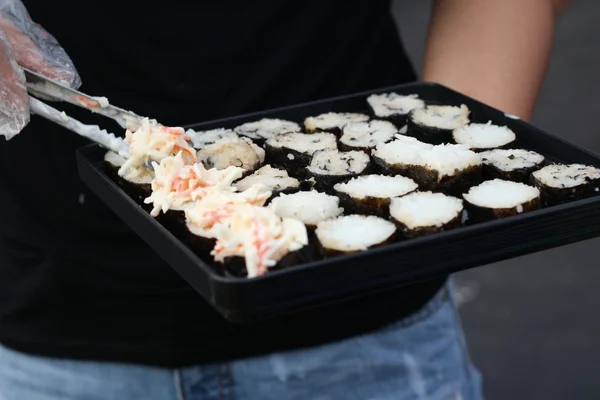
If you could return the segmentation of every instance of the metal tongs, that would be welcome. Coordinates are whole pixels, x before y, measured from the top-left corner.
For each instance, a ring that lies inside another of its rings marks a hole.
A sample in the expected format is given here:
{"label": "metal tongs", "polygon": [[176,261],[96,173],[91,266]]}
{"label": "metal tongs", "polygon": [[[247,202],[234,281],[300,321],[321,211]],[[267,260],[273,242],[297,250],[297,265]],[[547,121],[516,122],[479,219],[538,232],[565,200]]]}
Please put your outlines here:
{"label": "metal tongs", "polygon": [[[70,88],[59,83],[27,69],[24,69],[26,80],[27,89],[30,94],[42,98],[50,98],[66,102],[86,109],[94,113],[103,115],[114,120],[124,129],[137,130],[141,125],[142,117],[132,112],[111,105],[103,98],[91,96]],[[96,125],[86,125],[30,95],[30,104],[31,112],[49,120],[97,143],[102,146],[127,158],[129,154],[129,147],[123,139],[110,133]]]}

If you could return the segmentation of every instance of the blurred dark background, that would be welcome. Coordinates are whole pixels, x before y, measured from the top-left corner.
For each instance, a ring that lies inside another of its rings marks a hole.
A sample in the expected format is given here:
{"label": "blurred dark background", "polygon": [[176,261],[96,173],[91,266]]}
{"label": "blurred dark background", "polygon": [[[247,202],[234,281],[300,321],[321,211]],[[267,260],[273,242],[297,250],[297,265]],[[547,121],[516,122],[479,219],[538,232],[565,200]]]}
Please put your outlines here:
{"label": "blurred dark background", "polygon": [[[484,376],[485,397],[492,400],[554,399],[595,400],[600,399],[600,320],[600,268],[597,261],[600,254],[600,240],[591,240],[467,271],[457,275],[457,291],[462,303],[461,312],[472,357]],[[600,127],[597,120],[600,115],[600,51],[598,45],[600,37],[600,2],[596,0],[576,0],[559,20],[551,62],[532,123],[543,129],[594,151],[600,151]],[[420,69],[430,5],[430,0],[397,0],[394,9],[406,46],[415,65]]]}

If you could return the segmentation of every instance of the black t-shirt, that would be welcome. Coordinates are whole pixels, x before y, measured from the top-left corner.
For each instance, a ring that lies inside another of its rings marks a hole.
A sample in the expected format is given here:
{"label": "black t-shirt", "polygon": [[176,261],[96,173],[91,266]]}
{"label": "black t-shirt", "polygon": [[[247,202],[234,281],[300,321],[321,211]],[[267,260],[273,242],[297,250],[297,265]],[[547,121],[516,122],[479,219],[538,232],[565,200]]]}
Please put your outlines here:
{"label": "black t-shirt", "polygon": [[[379,328],[421,308],[443,284],[443,279],[303,313],[250,325],[229,324],[108,209],[78,179],[74,152],[87,141],[34,115],[29,126],[11,142],[0,141],[0,342],[18,350],[51,356],[125,361],[168,366],[223,360],[322,343]],[[100,2],[29,0],[26,4],[34,20],[50,31],[70,54],[81,75],[85,93],[105,96],[114,104],[172,125],[182,125],[411,81],[416,77],[403,49],[390,13],[390,1],[340,0],[279,1],[271,0],[210,2],[175,0],[155,6],[143,0],[107,0]],[[107,126],[107,120],[66,105],[59,105],[74,117]]]}

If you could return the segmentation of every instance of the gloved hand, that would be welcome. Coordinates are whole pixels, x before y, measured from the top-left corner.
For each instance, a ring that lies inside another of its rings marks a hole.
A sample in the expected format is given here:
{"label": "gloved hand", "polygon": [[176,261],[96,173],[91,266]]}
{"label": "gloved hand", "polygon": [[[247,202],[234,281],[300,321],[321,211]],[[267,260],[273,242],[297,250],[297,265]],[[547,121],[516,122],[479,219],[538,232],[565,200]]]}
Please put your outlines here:
{"label": "gloved hand", "polygon": [[70,58],[60,46],[56,39],[38,25],[32,21],[25,7],[20,0],[0,0],[0,134],[10,139],[20,132],[28,123],[30,119],[28,94],[26,90],[24,73],[20,67],[26,68],[74,88],[80,88],[81,80]]}

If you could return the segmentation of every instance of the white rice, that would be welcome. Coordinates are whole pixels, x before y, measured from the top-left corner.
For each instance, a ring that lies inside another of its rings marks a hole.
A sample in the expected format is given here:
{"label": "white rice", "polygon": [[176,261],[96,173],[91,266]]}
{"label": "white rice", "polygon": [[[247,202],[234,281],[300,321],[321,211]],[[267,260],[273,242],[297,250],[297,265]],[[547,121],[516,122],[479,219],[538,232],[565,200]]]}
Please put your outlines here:
{"label": "white rice", "polygon": [[459,144],[463,144],[472,149],[491,149],[504,146],[515,141],[516,137],[515,133],[512,130],[505,126],[493,125],[490,120],[487,124],[479,124],[473,123],[454,130],[453,135],[454,141]]}
{"label": "white rice", "polygon": [[246,123],[239,126],[234,129],[237,134],[248,137],[252,139],[269,139],[269,138],[287,133],[296,132],[301,132],[301,127],[297,123],[290,121],[280,119],[268,118],[263,118],[263,119]]}
{"label": "white rice", "polygon": [[299,180],[289,176],[288,171],[274,168],[269,165],[265,165],[250,175],[234,184],[237,190],[241,192],[246,190],[256,184],[264,184],[270,192],[284,190],[290,188],[298,188],[300,184]]}
{"label": "white rice", "polygon": [[193,148],[200,149],[212,144],[218,143],[223,141],[232,140],[237,140],[239,137],[234,131],[229,129],[220,128],[216,129],[204,131],[199,131],[189,130],[185,132],[190,138],[191,143]]}
{"label": "white rice", "polygon": [[392,165],[394,164],[419,166],[437,171],[440,179],[444,176],[453,176],[468,168],[481,165],[481,159],[479,155],[462,145],[449,144],[433,145],[427,143],[421,142],[414,138],[410,137],[397,136],[397,139],[389,143],[378,145],[372,155],[377,157]]}
{"label": "white rice", "polygon": [[338,192],[347,194],[354,199],[363,199],[367,197],[380,198],[388,198],[399,197],[418,189],[418,186],[412,179],[401,176],[369,175],[354,178],[344,183],[339,183],[334,186],[334,190]]}
{"label": "white rice", "polygon": [[400,95],[396,93],[386,93],[384,94],[375,94],[368,97],[367,101],[376,116],[382,118],[389,117],[395,115],[406,115],[411,111],[418,108],[423,108],[425,105],[424,101],[420,99],[417,94],[405,95]]}
{"label": "white rice", "polygon": [[395,225],[391,222],[375,216],[349,215],[339,217],[321,222],[317,225],[316,234],[319,241],[323,247],[327,249],[348,252],[353,252],[365,250],[369,248],[383,243],[391,237],[396,231]]}
{"label": "white rice", "polygon": [[322,221],[339,216],[343,213],[343,208],[339,207],[339,197],[329,195],[315,191],[303,191],[288,195],[282,194],[277,197],[270,203],[268,207],[272,208],[277,215],[283,218],[291,218],[300,220],[306,225],[311,226],[315,226]]}
{"label": "white rice", "polygon": [[535,152],[521,149],[496,149],[494,150],[486,151],[479,154],[483,163],[487,165],[491,165],[501,171],[508,172],[520,169],[532,168],[541,164],[544,162],[544,156]]}
{"label": "white rice", "polygon": [[364,171],[368,166],[370,162],[370,156],[362,151],[357,151],[341,152],[337,150],[324,150],[315,153],[308,168],[311,173],[317,175],[333,175],[338,176],[343,175],[358,174]]}
{"label": "white rice", "polygon": [[247,138],[240,138],[236,140],[224,140],[211,145],[206,146],[197,152],[198,160],[204,164],[207,169],[214,168],[219,170],[223,170],[231,166],[240,167],[247,171],[253,169],[264,162],[265,158],[265,150],[253,143]]}
{"label": "white rice", "polygon": [[350,123],[343,128],[343,134],[339,142],[351,147],[362,148],[369,148],[374,147],[379,144],[388,142],[393,139],[398,130],[393,124],[387,121],[375,120],[367,122],[362,122]]}
{"label": "white rice", "polygon": [[300,153],[311,155],[318,151],[328,149],[333,150],[337,149],[337,141],[334,134],[325,132],[319,132],[310,134],[298,133],[289,133],[273,137],[267,140],[266,145],[275,148],[284,148],[294,150]]}
{"label": "white rice", "polygon": [[414,192],[401,197],[392,199],[390,205],[390,216],[411,230],[418,228],[429,227],[435,227],[439,228],[458,217],[463,212],[463,201],[455,197],[445,195],[441,193],[427,192]]}
{"label": "white rice", "polygon": [[390,164],[418,165],[421,161],[419,154],[423,151],[433,148],[433,145],[419,141],[416,138],[404,136],[397,136],[395,140],[391,142],[377,145],[375,149],[373,150],[372,155],[381,159]]}
{"label": "white rice", "polygon": [[430,105],[423,108],[414,109],[411,113],[411,118],[414,123],[421,125],[440,129],[453,130],[457,129],[469,123],[470,122],[469,117],[470,111],[466,105],[461,105],[460,107],[452,106],[446,106]]}
{"label": "white rice", "polygon": [[308,132],[314,132],[320,130],[342,129],[346,124],[357,122],[364,122],[370,120],[367,115],[359,113],[341,113],[329,112],[313,117],[309,117],[305,119],[304,124],[305,127]]}
{"label": "white rice", "polygon": [[580,164],[553,164],[536,171],[532,174],[535,179],[542,184],[548,187],[560,189],[565,188],[572,188],[600,179],[600,169],[591,166]]}
{"label": "white rice", "polygon": [[478,207],[494,209],[501,209],[520,208],[522,211],[522,206],[526,203],[540,197],[540,191],[535,187],[521,183],[498,179],[493,180],[486,181],[477,186],[471,188],[467,193],[463,194],[463,198],[468,202]]}

